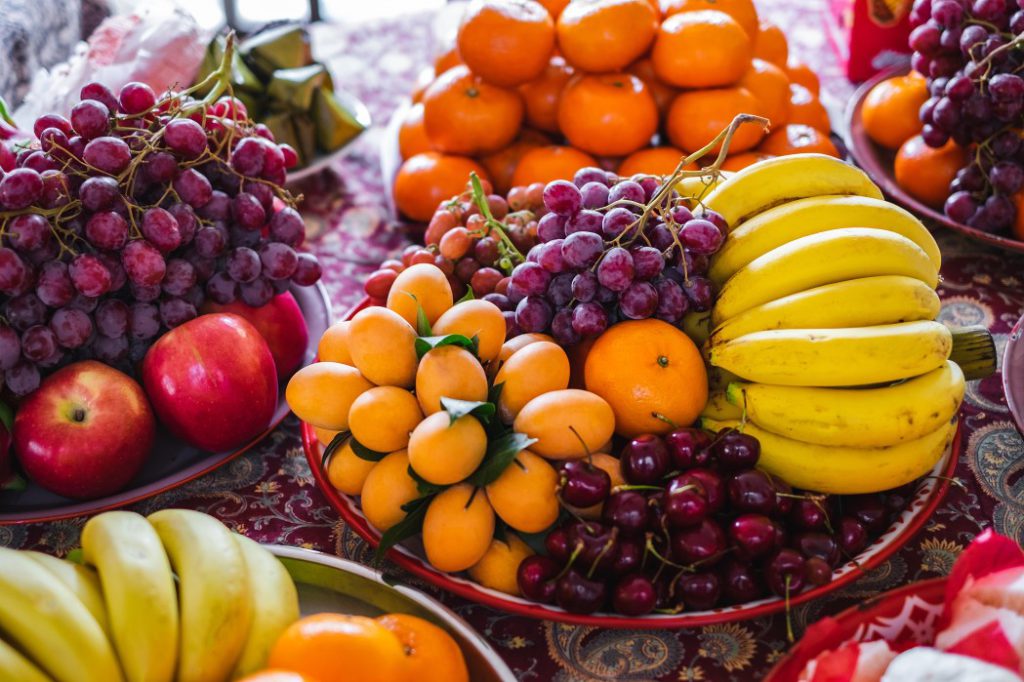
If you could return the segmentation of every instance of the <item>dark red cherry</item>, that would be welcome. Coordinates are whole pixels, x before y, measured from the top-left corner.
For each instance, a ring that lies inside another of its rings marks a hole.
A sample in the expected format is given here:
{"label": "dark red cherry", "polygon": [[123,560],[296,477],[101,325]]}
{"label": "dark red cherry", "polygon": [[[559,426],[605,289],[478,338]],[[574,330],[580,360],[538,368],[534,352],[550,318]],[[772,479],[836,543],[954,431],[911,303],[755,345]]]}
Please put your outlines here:
{"label": "dark red cherry", "polygon": [[711,449],[712,455],[723,470],[730,471],[737,471],[753,468],[758,462],[760,455],[760,443],[756,438],[733,429],[728,429],[719,432]]}
{"label": "dark red cherry", "polygon": [[624,490],[612,494],[605,501],[602,511],[602,520],[618,528],[621,534],[627,536],[636,536],[642,534],[645,529],[647,520],[647,500],[645,496],[637,491]]}
{"label": "dark red cherry", "polygon": [[827,500],[812,498],[793,499],[793,506],[789,514],[790,519],[797,528],[808,530],[822,530],[827,528],[829,518]]}
{"label": "dark red cherry", "polygon": [[569,546],[574,553],[577,548],[581,548],[574,565],[585,572],[609,572],[617,559],[618,549],[617,539],[619,531],[613,527],[597,522],[576,522],[571,525],[568,531]]}
{"label": "dark red cherry", "polygon": [[769,517],[759,514],[744,514],[733,519],[729,526],[729,537],[743,559],[753,560],[767,555],[777,548],[776,544],[778,540],[776,526]]}
{"label": "dark red cherry", "polygon": [[517,583],[521,593],[528,599],[543,603],[552,603],[555,597],[556,585],[554,579],[561,570],[561,566],[554,560],[544,555],[531,555],[523,560],[520,564],[517,571]]}
{"label": "dark red cherry", "polygon": [[709,447],[711,443],[711,439],[707,432],[694,428],[679,428],[666,435],[665,440],[672,462],[673,468],[677,470],[685,470],[706,465],[709,458]]}
{"label": "dark red cherry", "polygon": [[727,492],[724,480],[718,473],[704,468],[694,468],[670,480],[669,485],[670,490],[674,487],[689,486],[698,483],[703,487],[708,503],[708,513],[714,514],[722,510],[727,499]]}
{"label": "dark red cherry", "polygon": [[795,550],[786,548],[779,551],[769,560],[765,568],[765,578],[770,590],[779,596],[785,596],[787,592],[791,596],[800,592],[805,585],[804,570],[805,559]]}
{"label": "dark red cherry", "polygon": [[852,516],[861,523],[870,534],[880,534],[886,530],[889,525],[889,514],[883,501],[879,495],[874,494],[844,496],[841,500],[842,507],[845,514]]}
{"label": "dark red cherry", "polygon": [[683,602],[687,610],[707,610],[713,608],[718,602],[721,596],[721,587],[717,574],[709,572],[699,572],[697,573],[685,573],[681,575],[678,581],[677,591],[682,597]]}
{"label": "dark red cherry", "polygon": [[776,508],[776,490],[772,480],[766,473],[755,469],[750,469],[736,473],[729,479],[728,486],[729,499],[733,508],[737,511],[769,515],[773,514]]}
{"label": "dark red cherry", "polygon": [[620,454],[620,460],[623,476],[628,483],[642,485],[656,485],[669,472],[670,464],[669,452],[664,442],[660,437],[650,434],[644,434],[633,439],[625,446]]}
{"label": "dark red cherry", "polygon": [[612,595],[612,605],[616,612],[629,616],[639,616],[649,614],[654,610],[657,600],[657,591],[650,578],[638,573],[634,573],[621,578],[615,586]]}
{"label": "dark red cherry", "polygon": [[556,603],[562,608],[572,613],[583,614],[592,613],[600,609],[604,603],[606,590],[604,582],[586,578],[583,573],[571,569],[558,579],[555,594]]}
{"label": "dark red cherry", "polygon": [[810,531],[801,533],[795,536],[793,540],[793,547],[799,551],[807,558],[816,557],[824,560],[830,566],[835,566],[841,558],[840,548],[835,538],[827,533]]}
{"label": "dark red cherry", "polygon": [[785,515],[791,512],[795,501],[793,489],[788,483],[777,477],[769,475],[776,490],[776,515]]}
{"label": "dark red cherry", "polygon": [[544,540],[544,544],[549,556],[564,565],[571,553],[571,549],[569,545],[568,532],[565,526],[553,528],[547,535]]}
{"label": "dark red cherry", "polygon": [[662,533],[666,532],[664,509],[667,494],[664,490],[651,492],[647,496],[647,522],[646,526],[647,530],[657,533]]}
{"label": "dark red cherry", "polygon": [[676,561],[683,564],[692,564],[700,561],[702,566],[711,566],[726,548],[726,535],[719,524],[709,519],[705,519],[700,525],[690,528],[673,531],[670,537],[670,542],[673,556]]}
{"label": "dark red cherry", "polygon": [[585,508],[601,503],[609,495],[611,487],[611,479],[607,472],[593,465],[585,459],[568,461],[562,467],[559,488],[561,497],[566,503],[574,507]]}
{"label": "dark red cherry", "polygon": [[697,526],[709,515],[709,504],[702,484],[694,480],[690,485],[677,486],[672,488],[666,493],[664,511],[665,519],[669,527],[678,529]]}
{"label": "dark red cherry", "polygon": [[837,534],[837,540],[842,553],[848,558],[853,558],[866,548],[869,540],[868,534],[862,523],[853,518],[844,516],[840,520],[836,530]]}
{"label": "dark red cherry", "polygon": [[628,538],[624,538],[618,541],[618,548],[617,557],[611,567],[611,571],[612,575],[621,576],[641,569],[644,557],[644,549],[643,540]]}
{"label": "dark red cherry", "polygon": [[832,568],[825,560],[819,557],[811,557],[806,559],[804,566],[804,576],[807,583],[812,586],[820,586],[830,582],[832,575]]}
{"label": "dark red cherry", "polygon": [[749,564],[733,559],[727,562],[721,572],[721,581],[725,598],[731,603],[745,603],[761,598],[765,592],[760,580]]}

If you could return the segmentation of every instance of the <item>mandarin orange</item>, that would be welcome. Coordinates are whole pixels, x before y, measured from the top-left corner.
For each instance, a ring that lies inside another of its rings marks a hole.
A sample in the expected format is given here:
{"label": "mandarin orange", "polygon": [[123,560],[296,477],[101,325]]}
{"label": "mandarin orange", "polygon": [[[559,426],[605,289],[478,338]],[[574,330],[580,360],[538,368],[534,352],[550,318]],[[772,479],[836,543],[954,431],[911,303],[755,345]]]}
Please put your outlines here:
{"label": "mandarin orange", "polygon": [[516,91],[490,84],[471,72],[464,64],[450,69],[436,79],[426,90],[423,97],[425,130],[433,146],[441,152],[470,155],[493,152],[509,144],[519,132],[524,110],[522,99]]}
{"label": "mandarin orange", "polygon": [[544,6],[533,0],[474,0],[468,5],[459,29],[457,38],[458,54],[473,73],[491,83],[505,87],[513,87],[537,78],[545,69],[554,47],[555,39],[554,21]]}
{"label": "mandarin orange", "polygon": [[752,54],[751,40],[737,22],[727,14],[714,10],[701,10],[672,15],[661,24],[651,52],[651,59],[655,73],[661,81],[682,88],[704,88],[724,86],[737,83],[749,67]]}
{"label": "mandarin orange", "polygon": [[646,53],[654,38],[659,17],[651,5],[645,0],[573,0],[560,14],[556,26],[559,49],[569,64],[580,70],[599,73],[621,70]]}
{"label": "mandarin orange", "polygon": [[629,73],[578,75],[569,82],[559,101],[558,120],[561,131],[574,147],[595,155],[610,156],[626,155],[648,144],[658,127],[658,111],[653,97],[640,79]]}

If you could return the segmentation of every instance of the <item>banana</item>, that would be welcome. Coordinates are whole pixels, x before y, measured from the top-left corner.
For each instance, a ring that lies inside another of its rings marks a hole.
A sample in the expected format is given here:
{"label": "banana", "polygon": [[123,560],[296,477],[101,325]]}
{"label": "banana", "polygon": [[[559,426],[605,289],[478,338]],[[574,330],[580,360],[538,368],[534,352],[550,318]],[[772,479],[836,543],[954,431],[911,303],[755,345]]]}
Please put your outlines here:
{"label": "banana", "polygon": [[768,159],[747,167],[721,183],[704,199],[704,205],[722,215],[731,229],[739,225],[742,220],[780,204],[797,199],[823,195],[857,195],[883,199],[881,191],[862,170],[833,157],[821,154],[795,154]]}
{"label": "banana", "polygon": [[252,622],[245,645],[232,673],[232,679],[240,678],[265,667],[270,649],[281,633],[300,616],[297,591],[291,578],[284,566],[275,556],[255,542],[241,535],[233,535],[242,553],[247,567],[252,605]]}
{"label": "banana", "polygon": [[708,401],[701,413],[701,417],[705,417],[716,420],[738,420],[742,418],[742,409],[733,404],[729,401],[725,392],[714,392],[709,395]]}
{"label": "banana", "polygon": [[[738,410],[745,410],[748,420],[764,430],[789,438],[827,446],[882,447],[916,440],[946,424],[956,415],[964,397],[965,381],[963,373],[955,363],[949,361],[925,375],[897,384],[878,388],[854,389],[803,387],[740,383],[730,384],[726,392],[727,400]],[[703,414],[720,419],[706,408]]]}
{"label": "banana", "polygon": [[737,428],[760,440],[761,452],[758,467],[794,486],[808,491],[833,494],[856,494],[876,492],[901,486],[927,474],[941,457],[952,440],[956,430],[955,420],[918,439],[889,447],[871,448],[855,448],[810,444],[780,436],[764,430],[749,422],[744,425],[735,420],[725,421],[702,419],[701,426],[716,431],[722,428]]}
{"label": "banana", "polygon": [[15,550],[0,547],[0,629],[11,642],[39,665],[58,682],[121,682],[123,678],[115,653],[101,627],[76,595],[51,572],[40,569],[39,564]]}
{"label": "banana", "polygon": [[36,665],[26,658],[14,647],[0,639],[0,679],[9,682],[53,682],[53,679],[40,670]]}
{"label": "banana", "polygon": [[803,329],[859,327],[923,320],[933,320],[938,316],[941,304],[935,290],[920,280],[900,275],[883,275],[849,280],[825,285],[793,294],[752,308],[724,322],[711,333],[709,345],[717,345],[753,332],[777,329]]}
{"label": "banana", "polygon": [[897,324],[855,328],[777,330],[757,332],[711,347],[709,357],[711,364],[728,370],[748,381],[767,384],[824,387],[858,386],[895,381],[922,375],[943,365],[948,358],[952,347],[952,334],[942,323],[931,321],[918,321]]}
{"label": "banana", "polygon": [[699,200],[706,196],[725,180],[724,176],[719,174],[713,177],[709,175],[695,176],[685,177],[680,179],[675,186],[676,191],[684,198],[695,200]]}
{"label": "banana", "polygon": [[96,620],[106,635],[110,636],[109,626],[99,578],[95,571],[91,568],[42,553],[33,551],[21,552],[50,572],[75,593]]}
{"label": "banana", "polygon": [[685,314],[681,322],[681,328],[694,342],[698,346],[702,345],[711,333],[712,328],[710,319],[711,315],[710,311],[700,312],[691,311]]}
{"label": "banana", "polygon": [[799,238],[756,258],[733,275],[722,288],[712,313],[712,321],[715,326],[753,307],[802,291],[827,284],[858,278],[885,275],[902,275],[919,279],[934,289],[938,282],[938,272],[926,253],[918,246],[907,238],[889,231],[872,228],[841,228]]}
{"label": "banana", "polygon": [[176,590],[170,564],[159,537],[143,516],[132,512],[112,511],[93,517],[84,526],[81,538],[84,562],[96,568],[102,585],[112,637],[128,682],[169,682],[173,679],[178,655],[179,620]]}
{"label": "banana", "polygon": [[782,245],[798,238],[839,228],[860,227],[888,230],[908,238],[925,251],[937,272],[941,264],[941,255],[935,239],[923,224],[913,215],[897,205],[871,197],[828,195],[797,200],[776,207],[759,214],[731,230],[721,249],[712,260],[708,276],[719,285],[756,258]]}
{"label": "banana", "polygon": [[232,533],[217,519],[196,511],[180,509],[165,509],[149,515],[147,519],[159,537],[179,580],[179,596],[181,620],[177,682],[221,682],[228,678],[245,644],[251,621],[251,610],[249,577],[244,556]]}

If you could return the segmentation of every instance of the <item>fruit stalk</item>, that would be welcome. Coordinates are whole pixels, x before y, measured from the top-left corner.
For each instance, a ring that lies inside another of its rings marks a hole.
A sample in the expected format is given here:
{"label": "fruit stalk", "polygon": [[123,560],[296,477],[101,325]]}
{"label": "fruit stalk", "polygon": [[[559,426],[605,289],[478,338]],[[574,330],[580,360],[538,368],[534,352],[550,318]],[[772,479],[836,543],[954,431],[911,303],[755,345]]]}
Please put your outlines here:
{"label": "fruit stalk", "polygon": [[997,369],[997,353],[993,337],[989,330],[981,326],[971,326],[952,330],[952,351],[949,359],[959,365],[967,381],[982,379],[991,376]]}

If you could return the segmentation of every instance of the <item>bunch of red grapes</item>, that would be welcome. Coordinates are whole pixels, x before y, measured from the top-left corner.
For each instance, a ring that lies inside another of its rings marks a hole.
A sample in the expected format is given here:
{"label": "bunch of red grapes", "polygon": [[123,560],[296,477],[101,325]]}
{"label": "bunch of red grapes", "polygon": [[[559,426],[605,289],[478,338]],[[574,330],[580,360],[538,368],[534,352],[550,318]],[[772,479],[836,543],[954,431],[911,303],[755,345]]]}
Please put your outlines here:
{"label": "bunch of red grapes", "polygon": [[836,496],[802,493],[755,467],[761,454],[758,440],[732,429],[713,436],[699,429],[680,428],[664,436],[642,435],[629,442],[619,456],[626,484],[613,489],[608,473],[583,459],[563,464],[558,494],[564,503],[580,509],[602,504],[600,520],[573,518],[552,529],[544,540],[546,552],[523,559],[516,575],[522,595],[538,602],[555,604],[575,614],[609,610],[629,616],[706,610],[725,605],[746,603],[772,595],[787,596],[830,582],[834,568],[860,554],[905,508],[915,484],[882,494]]}
{"label": "bunch of red grapes", "polygon": [[400,259],[386,259],[366,281],[363,289],[374,300],[383,302],[399,272],[413,264],[432,263],[444,272],[452,286],[454,297],[458,299],[471,289],[475,298],[485,298],[496,293],[504,294],[509,284],[508,276],[515,264],[524,260],[524,256],[537,242],[538,221],[546,211],[542,198],[544,184],[536,183],[526,187],[512,187],[506,197],[493,193],[489,182],[481,180],[481,201],[487,205],[488,217],[484,215],[474,198],[472,184],[468,182],[466,191],[440,205],[424,232],[424,246],[411,245],[404,250]]}
{"label": "bunch of red grapes", "polygon": [[1018,133],[1024,122],[1024,0],[916,0],[911,17],[914,28],[910,37],[913,67],[927,78],[931,96],[921,108],[922,138],[931,147],[941,147],[951,140],[969,151],[970,162],[958,172],[951,184],[944,211],[951,219],[988,232],[1004,231],[1014,223],[1018,210],[1013,197],[1024,188],[1024,142]]}
{"label": "bunch of red grapes", "polygon": [[206,300],[224,304],[239,300],[258,308],[293,285],[313,285],[322,274],[314,255],[297,251],[305,236],[305,226],[283,186],[287,169],[297,161],[294,149],[276,144],[270,130],[248,120],[244,105],[230,96],[207,102],[183,93],[167,93],[159,98],[147,84],[127,83],[116,96],[99,82],[86,85],[68,117],[48,113],[34,123],[38,143],[0,153],[0,229],[4,238],[0,252],[0,362],[4,385],[17,396],[26,395],[39,385],[42,373],[77,359],[93,358],[129,371],[160,334],[197,316]]}

